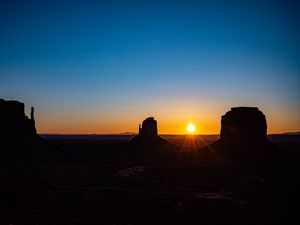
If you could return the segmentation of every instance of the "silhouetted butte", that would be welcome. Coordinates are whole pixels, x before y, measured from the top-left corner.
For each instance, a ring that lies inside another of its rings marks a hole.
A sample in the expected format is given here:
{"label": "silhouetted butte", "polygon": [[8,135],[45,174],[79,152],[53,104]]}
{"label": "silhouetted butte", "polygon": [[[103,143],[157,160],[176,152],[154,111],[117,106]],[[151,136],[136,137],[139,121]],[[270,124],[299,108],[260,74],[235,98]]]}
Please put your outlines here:
{"label": "silhouetted butte", "polygon": [[56,149],[37,134],[36,125],[35,127],[34,109],[35,108],[31,107],[31,115],[29,119],[25,114],[25,108],[24,103],[17,101],[7,101],[3,99],[0,99],[0,153],[1,155],[0,160],[3,161],[9,160],[8,161],[30,160],[43,159],[49,160],[54,155],[55,151],[52,150]]}
{"label": "silhouetted butte", "polygon": [[24,114],[25,108],[24,103],[23,103],[16,101],[7,101],[3,99],[0,99],[0,136],[2,137],[6,136],[35,135],[36,133],[35,121],[34,116],[34,109],[35,108],[31,107],[31,117],[29,118]]}
{"label": "silhouetted butte", "polygon": [[169,144],[166,140],[162,138],[158,135],[157,122],[153,117],[148,117],[143,121],[142,125],[139,125],[139,131],[138,135],[133,138],[130,142],[132,144],[136,146],[147,148],[150,147],[160,147]]}
{"label": "silhouetted butte", "polygon": [[267,124],[265,116],[257,107],[235,107],[222,116],[221,123],[221,131],[220,136],[221,140],[240,140],[259,141],[263,141],[267,140]]}
{"label": "silhouetted butte", "polygon": [[208,155],[223,163],[234,162],[246,162],[271,161],[287,155],[284,152],[281,148],[270,141],[267,137],[267,124],[265,115],[256,107],[235,107],[222,116],[221,121],[221,126],[220,139],[200,151],[204,154]]}

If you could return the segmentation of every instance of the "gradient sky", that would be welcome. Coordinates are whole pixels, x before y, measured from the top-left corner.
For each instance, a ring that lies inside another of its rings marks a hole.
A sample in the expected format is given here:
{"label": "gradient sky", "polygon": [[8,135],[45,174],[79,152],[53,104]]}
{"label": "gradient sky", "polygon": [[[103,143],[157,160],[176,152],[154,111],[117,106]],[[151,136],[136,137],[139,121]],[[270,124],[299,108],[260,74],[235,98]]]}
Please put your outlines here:
{"label": "gradient sky", "polygon": [[221,116],[233,106],[258,106],[267,116],[269,133],[275,133],[300,130],[300,9],[299,4],[287,1],[158,1],[23,1],[0,1],[0,98],[20,100],[26,104],[27,114],[31,105],[35,106],[37,126],[40,133],[115,133],[137,131],[138,125],[146,116],[154,116],[158,121],[160,133],[185,133],[185,126],[191,121],[197,124],[197,132],[202,134],[219,133]]}

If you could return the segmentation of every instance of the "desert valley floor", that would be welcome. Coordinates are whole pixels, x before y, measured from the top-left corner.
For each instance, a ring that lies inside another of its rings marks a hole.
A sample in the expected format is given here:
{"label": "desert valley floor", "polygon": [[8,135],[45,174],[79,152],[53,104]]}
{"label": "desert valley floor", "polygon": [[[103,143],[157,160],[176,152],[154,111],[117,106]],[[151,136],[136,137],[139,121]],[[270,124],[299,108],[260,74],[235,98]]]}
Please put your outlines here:
{"label": "desert valley floor", "polygon": [[[208,136],[202,136],[168,135],[163,137],[173,145],[178,147],[182,150],[176,153],[168,151],[153,152],[143,149],[132,151],[123,152],[119,146],[133,137],[126,135],[69,135],[63,136],[55,135],[45,135],[44,138],[58,149],[63,150],[62,160],[50,158],[39,161],[22,160],[1,162],[0,167],[1,184],[0,189],[0,224],[6,225],[71,225],[82,225],[105,224],[109,225],[168,224],[172,225],[207,224],[290,224],[297,216],[299,197],[299,163],[287,163],[283,160],[283,164],[275,168],[270,168],[268,164],[256,168],[255,165],[215,165],[211,162],[199,159],[195,148],[200,149],[218,139],[218,135]],[[273,135],[268,138],[288,152],[293,152],[294,156],[299,158],[300,136],[294,135]]]}

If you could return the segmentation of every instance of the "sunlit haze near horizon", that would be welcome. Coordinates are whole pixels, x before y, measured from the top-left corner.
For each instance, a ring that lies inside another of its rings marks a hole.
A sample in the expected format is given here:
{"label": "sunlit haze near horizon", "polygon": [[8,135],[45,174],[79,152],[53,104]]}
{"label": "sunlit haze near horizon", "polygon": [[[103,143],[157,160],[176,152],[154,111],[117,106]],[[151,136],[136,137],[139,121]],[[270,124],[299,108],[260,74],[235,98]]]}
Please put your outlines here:
{"label": "sunlit haze near horizon", "polygon": [[39,133],[110,134],[138,131],[138,126],[146,117],[153,116],[157,121],[160,134],[185,134],[187,125],[191,123],[195,124],[197,134],[219,134],[221,116],[232,107],[243,106],[257,106],[266,116],[268,124],[268,133],[278,133],[292,131],[300,131],[300,23],[299,4],[286,1],[210,1],[49,1],[1,1],[0,6],[0,98],[25,102],[27,115],[31,105],[36,108],[36,120]]}

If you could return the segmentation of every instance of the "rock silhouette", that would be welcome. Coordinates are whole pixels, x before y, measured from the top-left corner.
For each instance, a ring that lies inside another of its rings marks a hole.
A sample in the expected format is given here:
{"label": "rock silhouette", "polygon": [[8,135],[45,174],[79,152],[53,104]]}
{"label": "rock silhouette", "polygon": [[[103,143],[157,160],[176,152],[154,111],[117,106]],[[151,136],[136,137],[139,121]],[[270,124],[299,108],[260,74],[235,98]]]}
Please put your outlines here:
{"label": "rock silhouette", "polygon": [[153,117],[149,117],[143,121],[142,125],[143,126],[139,125],[139,135],[143,136],[152,137],[158,136],[157,126],[157,122]]}
{"label": "rock silhouette", "polygon": [[131,141],[132,145],[133,144],[143,145],[144,147],[156,145],[164,145],[169,143],[158,135],[157,122],[153,117],[148,117],[143,121],[142,126],[140,123],[139,127],[139,131],[138,135],[134,137]]}
{"label": "rock silhouette", "polygon": [[230,139],[246,139],[254,141],[265,140],[267,139],[267,124],[265,116],[257,107],[235,107],[222,116],[221,123],[221,129],[220,136],[221,140]]}
{"label": "rock silhouette", "polygon": [[29,119],[25,114],[25,107],[23,103],[16,101],[7,101],[3,99],[0,99],[0,135],[3,136],[27,135],[32,135],[36,134],[36,131],[34,115],[34,109],[35,108],[31,107],[31,116]]}
{"label": "rock silhouette", "polygon": [[260,161],[260,162],[264,163],[267,161],[273,161],[287,156],[280,147],[268,140],[267,135],[267,124],[265,115],[256,107],[234,107],[224,115],[221,117],[221,126],[220,139],[211,144],[205,148],[200,150],[204,155],[211,157],[222,163],[233,162],[237,162],[246,164]]}
{"label": "rock silhouette", "polygon": [[32,106],[31,109],[30,118],[25,115],[25,107],[24,103],[17,101],[12,101],[14,100],[7,101],[3,99],[0,99],[0,161],[14,161],[43,160],[47,160],[52,159],[59,155],[55,154],[56,150],[52,145],[47,142],[37,134],[35,123],[34,113],[34,109]]}

